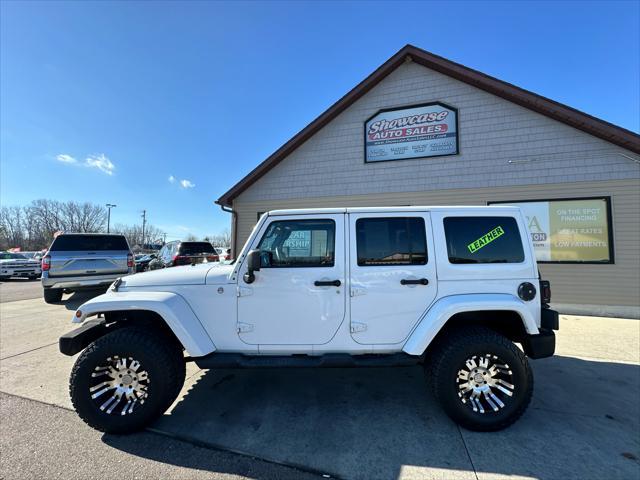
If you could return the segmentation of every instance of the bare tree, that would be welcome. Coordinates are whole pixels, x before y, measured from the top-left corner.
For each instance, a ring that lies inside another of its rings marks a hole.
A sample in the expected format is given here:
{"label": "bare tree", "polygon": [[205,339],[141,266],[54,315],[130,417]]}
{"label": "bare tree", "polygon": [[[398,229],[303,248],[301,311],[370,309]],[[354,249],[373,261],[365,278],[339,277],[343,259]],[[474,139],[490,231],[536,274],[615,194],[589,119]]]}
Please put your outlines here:
{"label": "bare tree", "polygon": [[0,248],[20,247],[24,250],[38,250],[48,247],[57,231],[76,232],[104,232],[106,225],[106,209],[102,206],[86,202],[82,203],[72,201],[62,202],[45,199],[38,199],[23,207],[16,206],[4,207],[0,208]]}
{"label": "bare tree", "polygon": [[[111,227],[111,231],[114,233],[119,233],[125,236],[131,248],[135,248],[137,250],[143,250],[142,239],[142,225],[132,225],[116,224]],[[163,242],[163,232],[155,226],[147,224],[145,228],[145,244],[154,244],[161,245]]]}
{"label": "bare tree", "polygon": [[229,230],[225,228],[225,230],[218,234],[212,235],[208,237],[210,242],[215,246],[222,247],[229,247],[231,243],[231,235]]}
{"label": "bare tree", "polygon": [[25,235],[23,221],[23,212],[21,208],[16,206],[8,207],[4,206],[0,208],[0,244],[2,249],[5,249],[15,247],[21,247],[25,240]]}

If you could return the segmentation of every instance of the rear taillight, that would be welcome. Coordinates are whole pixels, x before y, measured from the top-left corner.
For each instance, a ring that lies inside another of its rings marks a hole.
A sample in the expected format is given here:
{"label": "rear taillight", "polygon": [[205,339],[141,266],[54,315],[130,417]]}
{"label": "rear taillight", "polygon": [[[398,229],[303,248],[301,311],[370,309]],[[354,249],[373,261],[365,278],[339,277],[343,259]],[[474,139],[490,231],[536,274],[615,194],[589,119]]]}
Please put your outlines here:
{"label": "rear taillight", "polygon": [[540,280],[541,303],[544,304],[549,304],[551,301],[551,295],[550,282],[546,280]]}
{"label": "rear taillight", "polygon": [[51,257],[48,255],[47,255],[43,257],[41,261],[41,267],[42,271],[48,271],[50,270],[51,262]]}
{"label": "rear taillight", "polygon": [[231,259],[231,258],[230,254],[226,254],[224,257],[224,260],[227,261]]}
{"label": "rear taillight", "polygon": [[130,268],[134,267],[134,258],[132,253],[129,253],[127,256],[127,266]]}
{"label": "rear taillight", "polygon": [[218,262],[219,260],[219,256],[217,255],[209,255],[211,256],[207,256],[207,261],[210,262]]}
{"label": "rear taillight", "polygon": [[188,257],[179,255],[175,255],[173,258],[173,264],[176,265],[182,265],[188,263]]}

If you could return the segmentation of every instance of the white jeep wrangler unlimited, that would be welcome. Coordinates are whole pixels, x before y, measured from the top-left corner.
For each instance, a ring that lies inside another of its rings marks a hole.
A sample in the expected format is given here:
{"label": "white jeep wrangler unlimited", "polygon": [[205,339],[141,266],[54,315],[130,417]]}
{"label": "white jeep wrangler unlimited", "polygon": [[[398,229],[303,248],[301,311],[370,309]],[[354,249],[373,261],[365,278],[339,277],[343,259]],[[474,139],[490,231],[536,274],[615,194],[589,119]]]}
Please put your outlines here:
{"label": "white jeep wrangler unlimited", "polygon": [[449,416],[465,428],[485,431],[503,429],[520,417],[530,402],[534,382],[527,358],[543,358],[554,354],[558,314],[547,307],[550,297],[549,283],[539,279],[531,238],[521,211],[515,207],[486,207],[432,207],[346,208],[272,211],[262,216],[234,264],[226,265],[199,264],[137,274],[118,279],[105,294],[88,301],[75,312],[74,322],[85,324],[60,338],[60,352],[70,356],[82,351],[71,372],[70,396],[78,414],[91,426],[105,432],[122,433],[141,429],[162,414],[179,395],[185,376],[185,362],[194,361],[200,368],[311,367],[387,367],[425,364],[435,396]]}

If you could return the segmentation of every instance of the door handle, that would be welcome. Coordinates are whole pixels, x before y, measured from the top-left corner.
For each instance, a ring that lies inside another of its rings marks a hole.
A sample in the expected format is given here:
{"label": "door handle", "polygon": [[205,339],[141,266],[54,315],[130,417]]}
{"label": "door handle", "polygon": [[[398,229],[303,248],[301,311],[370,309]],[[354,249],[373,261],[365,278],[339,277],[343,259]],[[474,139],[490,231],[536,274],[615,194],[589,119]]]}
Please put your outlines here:
{"label": "door handle", "polygon": [[422,279],[401,279],[400,281],[401,285],[428,285],[429,281],[425,278],[420,278]]}
{"label": "door handle", "polygon": [[337,287],[341,286],[341,282],[340,280],[326,281],[320,281],[316,280],[314,283],[315,286],[333,286]]}

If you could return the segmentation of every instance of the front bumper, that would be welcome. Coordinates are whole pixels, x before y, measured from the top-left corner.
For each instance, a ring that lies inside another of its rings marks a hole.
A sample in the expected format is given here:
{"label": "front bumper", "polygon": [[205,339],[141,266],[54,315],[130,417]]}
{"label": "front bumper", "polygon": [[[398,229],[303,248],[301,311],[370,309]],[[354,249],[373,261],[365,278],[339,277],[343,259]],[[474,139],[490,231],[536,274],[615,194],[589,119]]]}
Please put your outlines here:
{"label": "front bumper", "polygon": [[0,276],[5,277],[27,277],[40,276],[42,272],[40,268],[19,267],[17,268],[0,268]]}
{"label": "front bumper", "polygon": [[86,321],[82,326],[61,336],[59,340],[59,348],[61,353],[69,356],[73,356],[86,348],[89,344],[107,333],[108,328],[104,318]]}
{"label": "front bumper", "polygon": [[535,359],[543,358],[551,356],[555,353],[555,330],[559,330],[559,316],[558,312],[544,307],[541,312],[541,324],[538,335],[527,335],[522,343],[523,348],[528,357]]}

